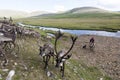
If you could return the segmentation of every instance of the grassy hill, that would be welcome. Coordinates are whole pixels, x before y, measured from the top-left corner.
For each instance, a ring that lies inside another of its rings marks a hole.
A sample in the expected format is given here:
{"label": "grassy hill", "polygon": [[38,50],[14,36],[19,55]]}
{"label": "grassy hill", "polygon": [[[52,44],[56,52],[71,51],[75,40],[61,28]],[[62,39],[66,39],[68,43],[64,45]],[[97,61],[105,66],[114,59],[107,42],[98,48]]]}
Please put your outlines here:
{"label": "grassy hill", "polygon": [[79,8],[76,8],[72,9],[60,14],[45,14],[33,17],[36,18],[120,18],[120,13],[118,12],[109,11],[97,8],[93,7],[83,7]]}

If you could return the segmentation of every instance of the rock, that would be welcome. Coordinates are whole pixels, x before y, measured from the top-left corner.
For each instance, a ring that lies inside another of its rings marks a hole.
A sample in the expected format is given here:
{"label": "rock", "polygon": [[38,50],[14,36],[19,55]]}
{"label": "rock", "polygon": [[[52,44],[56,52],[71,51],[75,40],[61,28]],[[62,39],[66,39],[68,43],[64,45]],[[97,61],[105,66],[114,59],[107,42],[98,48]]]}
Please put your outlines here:
{"label": "rock", "polygon": [[13,60],[10,60],[10,62],[13,62]]}
{"label": "rock", "polygon": [[2,79],[2,75],[0,73],[0,79]]}
{"label": "rock", "polygon": [[25,78],[27,75],[26,73],[22,73],[22,74]]}
{"label": "rock", "polygon": [[50,77],[52,75],[50,71],[47,71],[47,76]]}
{"label": "rock", "polygon": [[84,80],[82,77],[80,80]]}
{"label": "rock", "polygon": [[7,72],[10,70],[8,69],[2,69],[2,71]]}
{"label": "rock", "polygon": [[100,78],[100,80],[103,80],[103,78]]}
{"label": "rock", "polygon": [[18,65],[17,62],[14,62],[14,65],[17,66]]}
{"label": "rock", "polygon": [[46,73],[48,77],[51,77],[55,78],[55,74],[54,76],[53,73],[49,71],[46,72],[48,73]]}
{"label": "rock", "polygon": [[7,75],[6,80],[12,80],[13,75],[14,77],[15,71],[16,70],[12,70],[8,73],[8,77]]}
{"label": "rock", "polygon": [[24,68],[27,72],[28,69],[26,65],[24,63],[23,65]]}
{"label": "rock", "polygon": [[34,67],[31,67],[31,69],[34,69]]}

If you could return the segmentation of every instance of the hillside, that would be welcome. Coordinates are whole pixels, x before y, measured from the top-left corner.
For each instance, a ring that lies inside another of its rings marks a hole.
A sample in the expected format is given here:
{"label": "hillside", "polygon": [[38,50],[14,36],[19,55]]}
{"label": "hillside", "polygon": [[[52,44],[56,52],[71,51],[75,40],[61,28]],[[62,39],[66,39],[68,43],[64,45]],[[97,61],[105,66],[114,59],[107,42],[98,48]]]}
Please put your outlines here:
{"label": "hillside", "polygon": [[120,18],[120,13],[119,12],[115,12],[102,9],[93,7],[79,7],[81,8],[76,8],[72,9],[60,14],[61,13],[57,14],[45,14],[37,16],[34,16],[34,18]]}

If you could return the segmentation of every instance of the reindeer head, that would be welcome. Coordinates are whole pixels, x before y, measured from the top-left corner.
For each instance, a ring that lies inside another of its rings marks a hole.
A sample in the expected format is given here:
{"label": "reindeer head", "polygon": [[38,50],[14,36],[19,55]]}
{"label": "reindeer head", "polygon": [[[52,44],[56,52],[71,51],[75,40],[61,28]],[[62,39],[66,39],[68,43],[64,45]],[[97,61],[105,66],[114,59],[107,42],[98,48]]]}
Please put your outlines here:
{"label": "reindeer head", "polygon": [[74,45],[77,38],[77,36],[73,37],[75,36],[71,36],[72,44],[69,50],[67,51],[62,50],[58,52],[57,51],[56,44],[57,46],[57,41],[59,38],[63,36],[63,34],[59,31],[56,35],[55,43],[55,47],[56,57],[56,67],[63,66],[63,62],[70,58],[72,55],[73,54],[68,54],[72,49]]}
{"label": "reindeer head", "polygon": [[39,49],[40,51],[39,55],[44,56],[45,56],[46,53],[45,52],[46,48],[44,44],[43,46],[40,46]]}
{"label": "reindeer head", "polygon": [[41,45],[39,48],[40,53],[39,54],[39,55],[44,56],[43,54],[45,50]]}
{"label": "reindeer head", "polygon": [[39,47],[40,52],[39,55],[43,56],[47,55],[51,52],[52,48],[53,47],[49,44],[44,44],[44,45]]}

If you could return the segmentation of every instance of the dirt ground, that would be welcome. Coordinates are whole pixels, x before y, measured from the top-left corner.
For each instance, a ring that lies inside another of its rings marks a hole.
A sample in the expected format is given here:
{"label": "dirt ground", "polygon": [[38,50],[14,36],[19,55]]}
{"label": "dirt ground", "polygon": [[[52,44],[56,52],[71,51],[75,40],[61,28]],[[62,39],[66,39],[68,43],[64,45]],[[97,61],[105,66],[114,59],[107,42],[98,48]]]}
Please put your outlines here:
{"label": "dirt ground", "polygon": [[[110,37],[97,36],[91,35],[81,35],[83,36],[79,36],[73,50],[71,51],[76,54],[72,56],[74,58],[78,60],[81,60],[88,65],[92,66],[96,66],[102,70],[104,71],[102,72],[104,72],[115,80],[120,80],[120,38]],[[93,51],[91,49],[90,51],[89,44],[90,43],[88,43],[91,37],[94,37],[95,39],[95,47]],[[88,48],[84,49],[82,48],[83,44],[84,46],[86,43],[87,47]]]}

